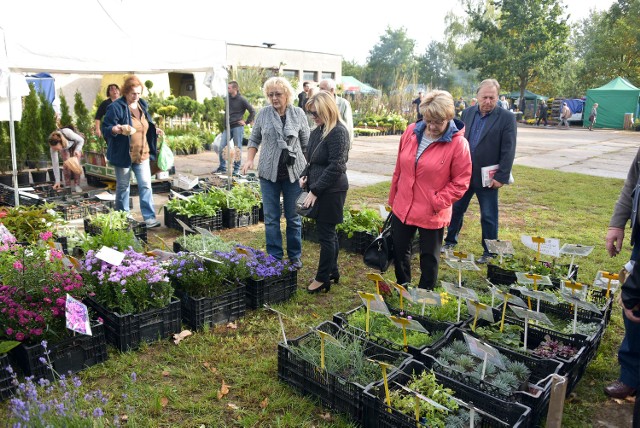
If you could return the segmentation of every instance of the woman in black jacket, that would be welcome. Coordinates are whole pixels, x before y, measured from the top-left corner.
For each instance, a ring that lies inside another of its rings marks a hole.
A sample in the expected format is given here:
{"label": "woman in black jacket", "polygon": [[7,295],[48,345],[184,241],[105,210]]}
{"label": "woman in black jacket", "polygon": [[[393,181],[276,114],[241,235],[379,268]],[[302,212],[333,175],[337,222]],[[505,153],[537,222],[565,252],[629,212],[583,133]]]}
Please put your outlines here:
{"label": "woman in black jacket", "polygon": [[339,248],[335,225],[343,222],[343,209],[348,188],[348,180],[346,174],[346,164],[349,146],[349,133],[341,121],[339,111],[334,98],[331,94],[322,91],[307,100],[306,110],[317,126],[311,133],[306,154],[308,165],[300,179],[300,186],[309,192],[303,203],[303,207],[313,207],[308,217],[315,219],[320,243],[320,256],[316,276],[307,288],[310,293],[330,290],[331,280],[338,282],[340,277],[337,261]]}

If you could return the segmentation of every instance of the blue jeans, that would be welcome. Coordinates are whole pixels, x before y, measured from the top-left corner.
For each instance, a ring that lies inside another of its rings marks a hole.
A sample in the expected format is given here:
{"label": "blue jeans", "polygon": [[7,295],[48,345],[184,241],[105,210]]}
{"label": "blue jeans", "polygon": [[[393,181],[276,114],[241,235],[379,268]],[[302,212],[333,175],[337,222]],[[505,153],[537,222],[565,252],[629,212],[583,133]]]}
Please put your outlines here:
{"label": "blue jeans", "polygon": [[153,204],[153,197],[151,185],[151,175],[150,171],[149,160],[146,160],[139,164],[132,164],[130,168],[114,167],[116,176],[116,192],[115,209],[119,211],[124,211],[129,212],[130,182],[132,171],[135,175],[137,183],[141,210],[144,220],[155,218],[155,210]]}
{"label": "blue jeans", "polygon": [[[244,136],[244,126],[239,126],[230,129],[231,137],[234,142],[234,147],[237,147],[242,153],[242,143]],[[219,155],[219,168],[226,171],[226,154],[223,149],[227,147],[226,129],[222,134]],[[241,162],[234,162],[234,168],[233,172],[236,173],[239,171],[240,165]]]}
{"label": "blue jeans", "polygon": [[286,220],[286,233],[287,253],[289,260],[300,260],[302,252],[302,241],[301,237],[302,225],[300,216],[296,213],[296,201],[302,190],[297,181],[292,183],[287,180],[281,180],[273,182],[260,177],[260,184],[263,202],[266,242],[266,249],[268,254],[278,259],[282,259],[284,255],[282,244],[282,236],[280,226],[281,213],[280,209],[280,194],[283,198],[284,213]]}
{"label": "blue jeans", "polygon": [[[636,389],[640,387],[640,324],[627,319],[623,312],[623,318],[625,330],[624,337],[618,351],[618,361],[620,365],[620,375],[619,380],[626,385]],[[634,269],[640,269],[638,262],[640,250],[640,243],[636,233],[635,242],[630,259],[636,261],[636,265],[634,265]]]}
{"label": "blue jeans", "polygon": [[491,255],[485,243],[485,239],[493,240],[498,239],[498,220],[499,216],[498,201],[498,190],[482,187],[477,189],[472,185],[463,196],[462,198],[453,204],[453,209],[451,221],[447,231],[447,235],[445,239],[445,244],[456,245],[458,242],[458,236],[463,224],[463,217],[474,194],[476,194],[480,208],[482,237],[483,255]]}

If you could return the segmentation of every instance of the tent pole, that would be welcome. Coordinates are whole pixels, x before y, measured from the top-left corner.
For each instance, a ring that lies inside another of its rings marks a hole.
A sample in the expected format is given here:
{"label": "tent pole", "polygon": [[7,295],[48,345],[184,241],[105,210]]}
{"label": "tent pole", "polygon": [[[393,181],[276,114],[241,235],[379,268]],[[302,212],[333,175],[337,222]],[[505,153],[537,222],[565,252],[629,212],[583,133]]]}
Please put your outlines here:
{"label": "tent pole", "polygon": [[12,105],[11,82],[11,71],[8,74],[8,89],[9,111],[9,119],[11,151],[12,159],[12,176],[14,192],[14,203],[15,207],[19,207],[19,195],[18,191],[17,170],[16,152],[15,129],[14,122]]}
{"label": "tent pole", "polygon": [[[227,190],[230,190],[232,185],[233,171],[233,160],[231,157],[231,148],[229,142],[231,140],[230,131],[229,105],[230,98],[229,96],[228,89],[227,87],[227,93],[225,99],[225,108],[226,112],[225,117],[226,139],[227,161],[227,174],[228,178],[227,185]],[[234,140],[234,146],[236,143]],[[228,83],[228,77],[227,80]]]}

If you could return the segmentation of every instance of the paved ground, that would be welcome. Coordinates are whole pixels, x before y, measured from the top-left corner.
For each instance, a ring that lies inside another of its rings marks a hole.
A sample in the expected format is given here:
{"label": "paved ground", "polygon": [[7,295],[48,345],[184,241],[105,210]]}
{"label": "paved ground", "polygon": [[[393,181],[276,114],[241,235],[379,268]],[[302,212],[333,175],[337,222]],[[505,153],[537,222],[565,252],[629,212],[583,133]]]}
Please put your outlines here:
{"label": "paved ground", "polygon": [[[640,132],[609,130],[600,130],[590,131],[580,128],[567,130],[548,127],[538,127],[521,125],[518,129],[518,137],[515,164],[604,177],[625,178],[629,167],[640,145]],[[390,180],[394,169],[398,143],[400,136],[381,136],[377,137],[357,137],[350,152],[347,172],[351,186],[363,186]],[[218,165],[218,158],[214,152],[204,152],[197,155],[177,156],[175,162],[177,174],[208,176]],[[156,206],[159,210],[167,200],[167,194],[155,194],[154,198]],[[139,201],[134,197],[134,213],[139,214]],[[247,156],[244,148],[243,157]]]}

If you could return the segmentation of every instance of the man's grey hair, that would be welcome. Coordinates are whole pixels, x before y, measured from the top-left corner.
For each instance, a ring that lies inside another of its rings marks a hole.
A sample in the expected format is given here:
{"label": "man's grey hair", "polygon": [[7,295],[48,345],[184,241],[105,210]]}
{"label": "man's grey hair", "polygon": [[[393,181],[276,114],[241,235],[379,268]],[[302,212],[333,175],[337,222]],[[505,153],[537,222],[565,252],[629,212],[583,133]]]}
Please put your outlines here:
{"label": "man's grey hair", "polygon": [[478,93],[480,89],[486,86],[491,86],[495,87],[498,94],[500,93],[500,85],[496,79],[485,79],[479,85],[476,93]]}
{"label": "man's grey hair", "polygon": [[319,82],[318,86],[321,87],[326,85],[328,91],[334,93],[335,93],[336,87],[336,81],[330,78],[326,78],[328,79],[323,79]]}

